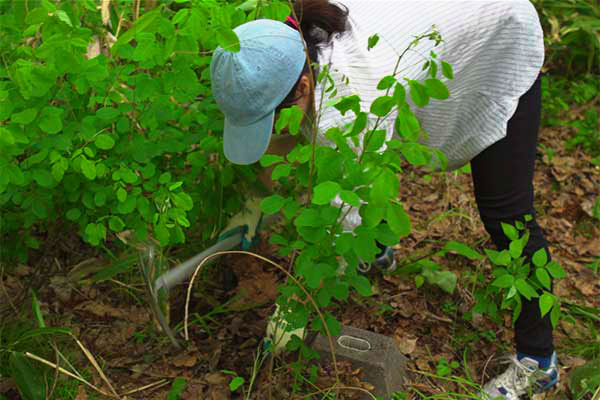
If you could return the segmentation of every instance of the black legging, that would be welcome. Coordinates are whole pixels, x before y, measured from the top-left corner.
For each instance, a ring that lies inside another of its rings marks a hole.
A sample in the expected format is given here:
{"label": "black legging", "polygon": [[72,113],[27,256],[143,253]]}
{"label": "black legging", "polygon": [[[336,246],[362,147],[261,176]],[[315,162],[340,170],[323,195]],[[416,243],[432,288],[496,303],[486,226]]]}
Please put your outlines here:
{"label": "black legging", "polygon": [[[530,238],[523,253],[529,257],[538,249],[548,246],[543,233],[536,221],[533,203],[533,176],[541,109],[541,84],[539,76],[533,86],[521,97],[515,115],[508,121],[507,136],[483,151],[471,161],[472,173],[476,200],[483,223],[498,249],[508,249],[509,240],[504,234],[500,223],[504,222],[514,224],[515,220],[523,221],[525,215],[530,214],[535,218],[527,224],[530,231]],[[523,299],[522,311],[515,325],[516,346],[518,352],[538,356],[550,356],[554,350],[551,323],[548,314],[542,319],[537,299],[529,301]]]}

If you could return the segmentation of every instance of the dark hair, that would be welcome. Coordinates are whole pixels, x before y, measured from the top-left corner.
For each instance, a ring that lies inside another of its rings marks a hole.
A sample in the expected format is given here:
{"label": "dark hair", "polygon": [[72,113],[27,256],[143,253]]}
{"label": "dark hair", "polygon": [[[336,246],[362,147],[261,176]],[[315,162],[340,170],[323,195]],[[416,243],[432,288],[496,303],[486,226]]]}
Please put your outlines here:
{"label": "dark hair", "polygon": [[[329,43],[334,35],[342,34],[349,30],[348,19],[348,10],[344,5],[332,4],[327,0],[293,0],[294,12],[298,20],[302,34],[307,45],[309,58],[311,63],[318,63],[318,55],[320,48]],[[310,72],[309,63],[307,61],[296,83],[281,104],[277,107],[277,111],[283,108],[288,107],[297,100],[295,96],[296,89],[302,76]],[[286,24],[294,29],[298,29],[294,24],[288,21]]]}

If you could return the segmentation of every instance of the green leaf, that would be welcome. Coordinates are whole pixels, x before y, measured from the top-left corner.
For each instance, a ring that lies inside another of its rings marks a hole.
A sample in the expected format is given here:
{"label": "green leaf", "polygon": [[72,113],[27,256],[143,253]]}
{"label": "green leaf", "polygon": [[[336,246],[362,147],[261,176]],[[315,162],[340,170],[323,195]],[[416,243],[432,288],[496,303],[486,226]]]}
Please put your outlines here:
{"label": "green leaf", "polygon": [[[169,184],[168,190],[170,191],[174,191],[179,188],[183,185],[183,182],[181,181],[179,181],[174,183],[170,185]],[[132,181],[131,183],[133,183]],[[135,180],[134,181],[135,183]]]}
{"label": "green leaf", "polygon": [[331,292],[332,290],[333,295],[337,300],[344,301],[348,299],[349,293],[349,286],[347,282],[338,282],[337,284],[331,287]]}
{"label": "green leaf", "polygon": [[230,391],[233,392],[234,392],[239,388],[245,383],[245,381],[243,377],[241,377],[237,376],[233,378],[229,384]]}
{"label": "green leaf", "polygon": [[60,21],[64,22],[71,27],[73,26],[73,25],[69,16],[65,11],[61,10],[56,10],[54,13],[55,17],[56,15]]}
{"label": "green leaf", "polygon": [[426,90],[427,94],[432,98],[439,100],[444,100],[449,98],[450,94],[448,89],[444,83],[437,79],[427,79],[424,83]]}
{"label": "green leaf", "polygon": [[290,120],[291,116],[291,108],[283,108],[279,113],[279,114],[275,123],[275,130],[278,135],[285,127],[289,125]]}
{"label": "green leaf", "polygon": [[368,228],[373,228],[384,218],[386,210],[384,207],[370,203],[371,204],[365,204],[361,207],[359,212],[362,219],[362,225]]}
{"label": "green leaf", "polygon": [[370,192],[371,203],[377,205],[384,207],[390,200],[393,201],[398,197],[399,187],[399,181],[395,173],[390,168],[385,168],[377,177],[373,183]]}
{"label": "green leaf", "polygon": [[108,150],[114,147],[115,143],[114,139],[110,136],[106,134],[101,134],[96,137],[94,144],[95,143],[96,147],[103,150]]}
{"label": "green leaf", "polygon": [[78,221],[81,216],[81,212],[78,208],[74,208],[67,211],[66,216],[66,218],[72,221]]}
{"label": "green leaf", "polygon": [[288,127],[288,130],[291,135],[297,135],[300,131],[301,124],[304,114],[303,110],[297,105],[293,105],[290,109],[291,110],[290,115],[290,119]]}
{"label": "green leaf", "polygon": [[532,257],[532,261],[534,265],[538,267],[542,267],[545,266],[548,260],[547,253],[545,248],[541,248],[535,252]]}
{"label": "green leaf", "polygon": [[360,97],[356,95],[346,96],[338,100],[334,103],[334,107],[343,115],[349,110],[352,110],[356,114],[360,113]]}
{"label": "green leaf", "polygon": [[144,13],[140,18],[138,18],[135,22],[126,32],[119,36],[119,38],[113,45],[111,50],[114,54],[118,53],[119,48],[128,43],[139,33],[145,31],[149,28],[155,25],[155,20],[162,16],[161,15],[162,7],[157,7],[157,8],[149,12]]}
{"label": "green leaf", "polygon": [[408,80],[409,85],[410,89],[410,96],[416,106],[421,107],[425,107],[429,102],[429,96],[427,93],[425,86],[417,81],[413,80]]}
{"label": "green leaf", "polygon": [[512,225],[501,222],[501,226],[504,233],[511,241],[518,240],[519,236],[519,234],[516,228]]}
{"label": "green leaf", "polygon": [[555,301],[554,296],[548,293],[543,293],[540,298],[539,301],[540,313],[541,311],[541,317],[544,317],[550,310],[554,304]]}
{"label": "green leaf", "polygon": [[365,150],[367,152],[376,152],[382,147],[385,142],[386,136],[386,130],[378,130],[372,131],[372,130],[367,133],[364,139],[366,143]]}
{"label": "green leaf", "polygon": [[360,205],[360,197],[355,193],[351,191],[346,190],[342,190],[340,193],[340,197],[342,201],[354,207],[359,207]]}
{"label": "green leaf", "polygon": [[406,91],[405,87],[401,83],[397,83],[395,86],[393,96],[394,101],[395,101],[397,106],[400,107],[404,105],[406,101]]}
{"label": "green leaf", "polygon": [[104,205],[106,202],[107,198],[106,193],[102,192],[97,192],[95,195],[94,200],[96,205],[100,207]]}
{"label": "green leaf", "polygon": [[545,269],[541,268],[537,268],[535,273],[537,278],[540,282],[546,289],[550,290],[551,286],[551,281],[550,277],[548,273]]}
{"label": "green leaf", "polygon": [[444,61],[442,61],[441,64],[442,68],[442,72],[443,76],[450,80],[454,78],[454,75],[453,70],[451,65]]}
{"label": "green leaf", "polygon": [[38,201],[34,201],[32,205],[32,211],[34,215],[41,219],[46,219],[48,216],[48,212],[44,203]]}
{"label": "green leaf", "polygon": [[186,379],[185,379],[181,377],[176,377],[178,378],[175,378],[171,386],[171,388],[167,396],[167,400],[179,400],[181,395],[186,387],[187,383]]}
{"label": "green leaf", "polygon": [[123,202],[118,203],[117,207],[117,211],[122,214],[129,214],[135,210],[137,205],[137,201],[136,197],[132,195],[128,195],[126,200]]}
{"label": "green leaf", "polygon": [[109,227],[112,231],[116,232],[120,232],[124,229],[125,225],[123,221],[120,217],[116,216],[111,216],[109,219]]}
{"label": "green leaf", "polygon": [[382,96],[375,99],[371,105],[370,110],[371,113],[377,116],[382,117],[386,116],[391,110],[395,104],[394,98],[390,96]]}
{"label": "green leaf", "polygon": [[38,323],[38,327],[41,328],[45,328],[46,326],[40,306],[39,302],[35,293],[36,292],[32,290],[32,306],[34,314]]}
{"label": "green leaf", "polygon": [[484,256],[465,244],[454,241],[448,241],[444,247],[443,250],[456,253],[463,256],[468,258],[471,260],[480,260],[484,258]]}
{"label": "green leaf", "polygon": [[68,162],[66,159],[61,157],[57,162],[52,165],[51,169],[51,173],[54,178],[57,182],[60,182],[63,178],[64,174],[68,167]]}
{"label": "green leaf", "polygon": [[393,202],[389,202],[386,213],[386,219],[389,225],[393,232],[402,237],[408,236],[411,232],[411,224],[410,219],[403,206]]}
{"label": "green leaf", "polygon": [[361,275],[355,275],[350,278],[350,283],[353,288],[362,296],[367,297],[372,295],[372,290],[371,285],[369,281],[365,276]]}
{"label": "green leaf", "polygon": [[283,177],[286,177],[290,175],[291,171],[291,165],[287,164],[281,164],[276,166],[273,170],[272,175],[272,180],[277,180]]}
{"label": "green leaf", "polygon": [[59,328],[46,327],[42,328],[37,328],[29,329],[17,338],[19,342],[26,342],[30,339],[35,338],[39,338],[45,335],[59,335],[57,334],[65,335],[69,335],[72,333],[71,330],[64,328]]}
{"label": "green leaf", "polygon": [[96,112],[96,116],[100,119],[106,121],[112,121],[116,119],[120,114],[119,110],[115,108],[111,107],[105,107],[98,109]]}
{"label": "green leaf", "polygon": [[10,356],[10,362],[12,369],[14,379],[21,396],[25,400],[44,400],[46,397],[46,387],[42,379],[43,374],[38,369],[34,368],[26,356],[22,353],[16,352],[12,352]]}
{"label": "green leaf", "polygon": [[352,247],[353,242],[354,238],[352,234],[348,232],[344,232],[339,235],[335,240],[335,250],[337,254],[342,255],[347,253]]}
{"label": "green leaf", "polygon": [[[368,121],[368,114],[364,112],[359,112],[352,125],[352,128],[344,133],[344,137],[352,137],[360,133],[367,127]],[[335,127],[331,129],[336,129]],[[340,147],[340,144],[337,145]]]}
{"label": "green leaf", "polygon": [[385,77],[380,80],[377,86],[378,91],[379,90],[385,90],[390,88],[396,83],[396,79],[395,76],[391,75]]}
{"label": "green leaf", "polygon": [[152,178],[155,174],[156,173],[156,169],[155,165],[150,163],[151,164],[148,164],[141,170],[142,176],[146,179]]}
{"label": "green leaf", "polygon": [[330,181],[326,181],[321,183],[314,188],[312,200],[313,204],[322,205],[327,204],[336,197],[336,195],[340,192],[341,188],[339,184],[335,182]]}
{"label": "green leaf", "polygon": [[294,225],[298,227],[318,227],[322,226],[322,220],[319,214],[315,210],[311,209],[304,209],[300,214],[294,221]]}
{"label": "green leaf", "polygon": [[154,230],[156,237],[159,241],[161,246],[165,247],[169,244],[170,236],[170,234],[168,228],[162,223],[161,223],[154,228]]}
{"label": "green leaf", "polygon": [[35,108],[31,108],[22,111],[18,113],[12,114],[11,119],[12,122],[15,123],[26,125],[30,123],[34,120],[37,115],[37,111]]}
{"label": "green leaf", "polygon": [[457,278],[456,274],[450,271],[428,271],[427,273],[424,271],[423,275],[426,276],[428,283],[436,285],[449,294],[453,294],[456,287],[457,282]]}
{"label": "green leaf", "polygon": [[50,188],[54,187],[56,183],[50,171],[49,171],[45,169],[35,169],[32,174],[35,181],[42,187],[46,188]]}
{"label": "green leaf", "polygon": [[62,120],[63,109],[55,107],[45,107],[42,112],[40,117],[39,126],[42,131],[49,134],[55,134],[61,131],[63,127]]}
{"label": "green leaf", "polygon": [[90,180],[94,180],[96,177],[96,167],[94,162],[87,159],[88,158],[82,157],[81,160],[80,166],[83,174],[86,178]]}
{"label": "green leaf", "polygon": [[552,275],[553,278],[558,279],[565,278],[566,274],[563,268],[555,261],[550,261],[545,267],[548,272]]}
{"label": "green leaf", "polygon": [[336,337],[334,336],[339,336],[341,331],[341,324],[337,320],[331,313],[327,312],[325,316],[325,321],[328,329],[331,336]]}
{"label": "green leaf", "polygon": [[282,156],[270,154],[266,154],[260,159],[260,163],[262,167],[268,167],[277,163],[282,162],[285,160]]}
{"label": "green leaf", "polygon": [[526,299],[531,300],[532,297],[533,298],[538,297],[538,295],[534,288],[530,285],[524,279],[520,278],[515,281],[515,286],[521,295],[522,294]]}
{"label": "green leaf", "polygon": [[15,138],[11,131],[3,127],[0,127],[0,140],[6,144],[9,145],[14,145],[15,143]]}
{"label": "green leaf", "polygon": [[235,32],[230,29],[220,29],[217,33],[217,41],[220,46],[227,52],[236,53],[241,50],[239,39]]}
{"label": "green leaf", "polygon": [[494,250],[486,249],[485,248],[485,253],[487,254],[490,259],[490,260],[494,265],[503,266],[507,266],[511,263],[511,258],[510,253],[506,250],[504,250],[500,252]]}
{"label": "green leaf", "polygon": [[401,109],[398,113],[395,123],[395,129],[398,134],[403,138],[409,141],[417,141],[421,130],[420,124],[418,120],[412,111],[407,107]]}
{"label": "green leaf", "polygon": [[514,278],[512,275],[508,274],[504,274],[495,279],[491,284],[493,286],[503,288],[507,288],[511,287],[514,283]]}
{"label": "green leaf", "polygon": [[421,287],[425,282],[425,278],[421,275],[416,275],[414,279],[415,281],[415,286],[417,289]]}
{"label": "green leaf", "polygon": [[378,34],[374,34],[368,38],[368,51],[377,45],[377,44],[379,40],[380,39]]}
{"label": "green leaf", "polygon": [[119,202],[124,202],[127,198],[127,191],[123,188],[121,187],[117,190],[116,195]]}
{"label": "green leaf", "polygon": [[183,8],[178,11],[172,19],[171,21],[173,24],[177,24],[182,22],[185,20],[189,13],[189,9],[187,8]]}
{"label": "green leaf", "polygon": [[167,184],[171,182],[172,176],[170,172],[163,172],[159,177],[159,183],[163,185]]}
{"label": "green leaf", "polygon": [[265,198],[261,201],[260,207],[263,213],[267,215],[275,214],[285,205],[286,199],[279,195],[273,195]]}
{"label": "green leaf", "polygon": [[514,240],[510,242],[509,247],[509,252],[512,258],[515,259],[519,258],[522,254],[524,247],[523,243],[521,239],[517,239],[519,240]]}

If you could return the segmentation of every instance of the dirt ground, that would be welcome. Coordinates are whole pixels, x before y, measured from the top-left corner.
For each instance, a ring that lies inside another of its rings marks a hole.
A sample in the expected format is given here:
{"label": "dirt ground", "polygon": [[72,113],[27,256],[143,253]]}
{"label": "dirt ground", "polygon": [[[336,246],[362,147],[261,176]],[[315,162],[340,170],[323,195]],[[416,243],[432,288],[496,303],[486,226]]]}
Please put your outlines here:
{"label": "dirt ground", "polygon": [[[223,371],[232,371],[248,380],[277,293],[276,286],[286,278],[267,263],[244,256],[226,256],[195,285],[190,310],[192,315],[188,348],[176,351],[164,336],[157,334],[150,312],[145,306],[143,289],[134,276],[137,270],[111,281],[92,283],[89,276],[107,261],[91,250],[81,250],[81,244],[56,243],[56,247],[47,254],[43,266],[21,266],[1,276],[0,305],[5,323],[30,311],[31,298],[28,289],[35,287],[47,325],[70,329],[92,355],[116,391],[130,399],[166,399],[176,377],[186,378],[187,384],[181,395],[182,399],[219,399],[242,398],[227,387],[233,376]],[[432,377],[440,363],[456,361],[461,365],[448,374],[480,384],[504,367],[497,362],[499,357],[512,350],[512,330],[509,317],[501,327],[485,318],[475,318],[469,322],[462,317],[474,302],[470,277],[478,270],[488,271],[490,266],[456,256],[449,256],[440,262],[460,276],[456,292],[449,295],[434,287],[426,286],[416,289],[412,277],[373,275],[375,295],[367,299],[352,298],[343,308],[335,306],[331,309],[342,323],[391,336],[409,359],[406,388],[412,398],[466,392],[458,380],[445,380]],[[556,153],[552,156],[539,149],[535,178],[535,203],[539,221],[551,245],[552,256],[566,269],[568,277],[555,283],[555,293],[581,306],[600,308],[600,275],[585,266],[600,258],[600,224],[592,218],[593,203],[600,192],[600,168],[591,164],[591,157],[580,151],[566,153],[563,144],[569,131],[554,128],[542,130],[539,142]],[[405,203],[413,221],[413,234],[396,247],[397,260],[401,264],[416,254],[428,254],[448,240],[457,240],[480,250],[493,247],[478,217],[470,175],[462,172],[436,175],[427,180],[424,172],[415,171],[401,183],[401,200]],[[573,349],[573,340],[585,343],[600,340],[590,335],[600,329],[597,321],[593,330],[564,319],[555,332],[563,379],[550,398],[566,395],[569,371],[587,361]],[[251,395],[252,399],[291,399],[292,382],[290,371],[293,356],[285,360],[266,360],[260,369]],[[90,383],[107,392],[111,390],[83,352],[70,339],[61,339],[56,345],[70,349],[71,360]],[[182,287],[171,292],[171,326],[181,326],[186,288]],[[349,386],[370,387],[362,378],[362,371],[341,362],[342,381]],[[54,398],[106,398],[83,384],[64,395],[56,394]],[[317,386],[323,388],[335,381],[331,365],[318,368]],[[10,399],[19,398],[13,382],[0,377],[0,394]],[[274,256],[276,249],[263,240],[255,252],[285,264],[290,261]],[[343,391],[343,398],[358,398],[360,391]],[[183,261],[175,256],[170,260],[173,264]]]}

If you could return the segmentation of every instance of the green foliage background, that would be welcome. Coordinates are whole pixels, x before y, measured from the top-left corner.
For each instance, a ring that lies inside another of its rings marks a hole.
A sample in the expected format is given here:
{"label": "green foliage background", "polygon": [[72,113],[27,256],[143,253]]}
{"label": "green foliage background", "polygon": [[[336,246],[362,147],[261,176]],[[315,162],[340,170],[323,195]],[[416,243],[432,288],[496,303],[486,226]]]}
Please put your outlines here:
{"label": "green foliage background", "polygon": [[211,96],[209,75],[210,53],[219,44],[230,45],[232,28],[254,17],[224,1],[187,1],[147,2],[136,20],[134,3],[127,1],[112,2],[107,26],[103,24],[96,2],[91,0],[53,2],[46,0],[14,0],[0,2],[0,232],[3,244],[3,258],[26,260],[29,248],[38,248],[46,236],[76,229],[89,244],[97,246],[111,240],[112,234],[130,230],[139,241],[152,234],[163,246],[185,242],[187,230],[197,233],[205,240],[215,235],[228,213],[240,207],[241,180],[252,183],[256,176],[251,168],[236,167],[223,161],[220,136],[223,124],[222,116]]}

